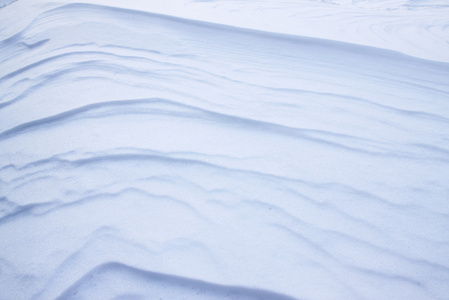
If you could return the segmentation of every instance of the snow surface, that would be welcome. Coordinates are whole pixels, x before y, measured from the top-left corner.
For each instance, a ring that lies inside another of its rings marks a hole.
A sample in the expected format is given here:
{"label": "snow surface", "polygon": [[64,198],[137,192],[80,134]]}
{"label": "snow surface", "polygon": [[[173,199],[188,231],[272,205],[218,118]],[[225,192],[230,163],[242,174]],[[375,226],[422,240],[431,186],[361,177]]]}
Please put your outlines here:
{"label": "snow surface", "polygon": [[0,2],[0,54],[0,299],[449,299],[449,17],[448,1],[401,0],[253,1],[196,0],[148,1],[51,1],[22,0]]}

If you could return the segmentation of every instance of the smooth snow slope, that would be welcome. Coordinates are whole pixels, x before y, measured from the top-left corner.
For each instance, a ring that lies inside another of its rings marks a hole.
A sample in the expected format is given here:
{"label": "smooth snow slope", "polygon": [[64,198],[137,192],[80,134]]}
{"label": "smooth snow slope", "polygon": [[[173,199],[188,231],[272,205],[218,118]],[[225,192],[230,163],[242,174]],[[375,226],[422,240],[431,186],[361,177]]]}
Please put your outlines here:
{"label": "smooth snow slope", "polygon": [[253,299],[449,299],[449,63],[426,60],[391,51],[328,40],[252,30],[141,11],[95,5],[36,2],[19,17],[25,2],[17,1],[0,10],[0,274],[0,299]]}
{"label": "smooth snow slope", "polygon": [[[162,1],[158,0],[80,0],[76,2],[93,3],[123,8],[133,9],[190,19],[235,26],[243,28],[341,41],[398,51],[410,55],[427,59],[449,62],[449,28],[448,24],[449,4],[448,0],[293,0],[287,1],[271,0],[178,0]],[[16,8],[23,7],[19,14],[35,14],[44,7],[36,5],[37,0],[21,0],[21,4],[16,4]],[[70,0],[55,0],[45,4],[45,9],[67,3],[74,3]],[[10,24],[23,23],[22,19],[15,17]],[[4,17],[10,17],[6,13]]]}

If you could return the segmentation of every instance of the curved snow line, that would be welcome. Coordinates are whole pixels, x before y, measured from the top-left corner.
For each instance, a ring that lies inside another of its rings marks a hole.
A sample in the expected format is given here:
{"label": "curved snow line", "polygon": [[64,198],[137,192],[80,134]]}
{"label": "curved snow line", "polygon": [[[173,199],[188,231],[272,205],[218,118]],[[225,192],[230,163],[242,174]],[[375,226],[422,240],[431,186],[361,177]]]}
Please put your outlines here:
{"label": "curved snow line", "polygon": [[[76,168],[98,166],[112,166],[113,163],[134,162],[142,162],[160,163],[166,166],[176,166],[177,168],[190,167],[204,167],[208,169],[224,171],[226,173],[255,176],[267,181],[278,182],[288,182],[315,187],[321,187],[324,185],[319,185],[309,182],[305,182],[297,179],[277,176],[273,174],[263,173],[251,170],[247,170],[231,168],[199,160],[180,158],[176,158],[163,155],[127,154],[106,155],[75,160],[65,160],[57,158],[51,158],[31,163],[20,168],[21,171],[40,166],[57,163],[52,169],[46,169],[33,173],[33,176],[44,172],[48,172],[58,168],[70,166],[72,168]],[[403,211],[426,211],[434,217],[442,218],[446,218],[449,216],[441,212],[429,210],[426,208],[409,204],[399,204],[388,201],[377,196],[364,191],[357,190],[348,186],[342,186],[338,184],[327,184],[327,189],[335,189],[335,187],[340,187],[349,190],[353,193],[380,205],[387,206],[390,210]],[[340,214],[345,218],[349,219],[358,223],[362,222],[371,229],[375,229],[374,225],[355,216],[353,216],[330,203],[320,203],[310,197],[300,194],[287,188],[286,192],[295,194],[295,196],[312,203],[322,210],[328,209],[330,211],[334,211]],[[93,198],[107,196],[112,196],[112,194],[96,194],[82,199],[73,201],[81,203]],[[161,197],[157,195],[150,194],[135,188],[123,189],[127,192],[132,191],[139,191],[153,197]],[[28,176],[24,174],[21,181],[22,183]],[[296,223],[301,220],[295,219]],[[63,203],[61,207],[67,205]]]}
{"label": "curved snow line", "polygon": [[[90,55],[95,55],[99,54],[107,57],[110,56],[113,58],[148,60],[149,58],[132,56],[124,56],[106,52],[94,51],[87,51],[77,52],[73,52],[65,53],[43,59],[6,75],[0,78],[0,82],[14,77],[22,73],[56,60],[65,59],[72,56],[86,55],[88,59],[77,62],[71,62],[69,66],[63,69],[59,67],[52,72],[47,72],[39,76],[39,82],[32,85],[19,95],[8,101],[0,102],[0,108],[5,107],[16,102],[25,97],[37,89],[49,84],[52,79],[59,78],[63,75],[82,70],[91,71],[97,69],[110,72],[119,71],[131,72],[133,76],[139,77],[151,75],[155,75],[157,71],[143,70],[128,67],[124,64],[119,65],[117,62],[105,63],[101,61],[101,57],[90,57]],[[433,118],[437,121],[444,122],[449,122],[449,119],[441,115],[417,111],[406,110],[375,102],[371,100],[348,95],[301,89],[282,88],[259,85],[232,80],[228,77],[222,76],[218,76],[218,74],[208,73],[209,75],[232,82],[275,91],[287,92],[295,94],[316,95],[328,97],[334,97],[340,99],[357,101],[406,116],[429,118]],[[428,92],[439,93],[442,97],[449,93],[441,90],[433,89],[428,86],[421,86],[413,84],[413,87]],[[165,66],[169,65],[182,67],[181,65],[169,64],[162,62],[158,62]],[[177,69],[169,70],[165,71],[177,71]],[[79,74],[78,78],[83,78]],[[185,73],[192,77],[191,74]],[[197,70],[203,72],[205,70]],[[108,80],[113,80],[109,77]]]}
{"label": "curved snow line", "polygon": [[[154,289],[158,292],[149,293],[160,297],[166,293],[175,299],[188,298],[203,299],[254,299],[293,300],[294,298],[277,293],[272,292],[259,289],[252,289],[241,287],[220,285],[199,280],[166,274],[153,272],[136,268],[117,262],[109,262],[96,267],[87,273],[75,283],[60,295],[57,299],[83,299],[82,295],[90,290],[105,289],[110,289],[114,292],[108,292],[107,294],[115,297],[119,296],[124,297],[138,297],[142,290]],[[134,283],[139,282],[141,286],[135,291],[121,288],[116,285],[122,280],[127,281],[131,279]],[[143,295],[148,296],[147,292],[140,295]]]}
{"label": "curved snow line", "polygon": [[[370,152],[350,147],[308,135],[309,130],[291,128],[271,123],[242,118],[209,111],[163,99],[140,99],[136,100],[125,100],[96,103],[75,109],[53,116],[42,119],[29,122],[4,131],[0,133],[0,140],[7,139],[43,127],[53,126],[62,122],[79,118],[106,117],[115,114],[115,111],[103,113],[102,109],[118,107],[127,107],[131,110],[126,111],[120,110],[120,115],[127,114],[155,114],[159,115],[164,114],[170,116],[176,116],[186,118],[210,119],[240,126],[244,126],[246,129],[250,129],[299,138],[307,139],[311,141],[338,147],[349,150],[367,154],[376,155],[376,152]],[[190,112],[181,113],[176,110],[167,110],[149,107],[149,110],[140,110],[133,107],[142,104],[155,104],[167,104],[170,106],[178,107],[190,110]],[[98,111],[97,115],[91,116],[90,113]],[[204,118],[201,114],[205,114]],[[310,133],[314,133],[313,129]]]}
{"label": "curved snow line", "polygon": [[[94,118],[106,118],[115,115],[121,116],[134,114],[141,115],[152,115],[191,119],[208,122],[212,121],[219,125],[221,123],[227,126],[240,127],[246,130],[262,132],[269,134],[279,135],[289,138],[305,140],[322,145],[334,147],[349,151],[371,156],[392,157],[399,157],[409,159],[414,158],[413,154],[408,154],[404,153],[400,154],[390,153],[386,151],[375,151],[346,145],[328,138],[331,137],[340,137],[349,138],[353,141],[361,140],[354,136],[343,135],[330,132],[297,128],[295,128],[263,121],[255,120],[214,112],[164,99],[137,99],[135,100],[123,100],[103,102],[91,104],[64,112],[57,115],[25,123],[4,131],[0,133],[0,141],[12,138],[35,130],[52,127],[74,120]],[[428,157],[429,160],[448,161],[443,158],[433,157]]]}
{"label": "curved snow line", "polygon": [[42,203],[35,203],[21,206],[17,204],[12,212],[0,218],[0,225],[1,225],[7,222],[20,221],[29,217],[41,217],[56,212],[69,210],[96,201],[110,201],[123,195],[130,194],[138,194],[143,196],[147,199],[151,199],[153,201],[159,201],[167,203],[172,203],[185,208],[204,221],[208,221],[196,211],[194,207],[187,202],[164,195],[152,194],[144,190],[132,187],[112,193],[107,192],[92,194],[81,199],[77,199],[71,202],[65,203],[61,201],[57,201]]}

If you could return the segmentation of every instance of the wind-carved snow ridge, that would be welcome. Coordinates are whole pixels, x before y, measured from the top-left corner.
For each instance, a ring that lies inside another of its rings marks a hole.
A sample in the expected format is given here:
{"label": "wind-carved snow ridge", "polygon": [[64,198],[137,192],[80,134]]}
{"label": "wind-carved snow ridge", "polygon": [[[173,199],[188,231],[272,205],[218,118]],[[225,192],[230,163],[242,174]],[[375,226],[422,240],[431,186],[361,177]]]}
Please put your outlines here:
{"label": "wind-carved snow ridge", "polygon": [[97,295],[104,295],[105,298],[112,299],[137,299],[158,298],[177,299],[180,295],[180,290],[184,297],[192,299],[258,299],[291,300],[292,298],[269,292],[235,287],[222,286],[191,279],[145,271],[134,268],[118,263],[107,263],[96,268],[62,294],[58,299],[85,299],[86,296]]}
{"label": "wind-carved snow ridge", "polygon": [[[329,40],[259,31],[140,11],[89,4],[34,4],[25,26],[9,23],[3,15],[21,7],[20,0],[0,10],[0,192],[0,299],[321,299],[449,299],[449,64],[421,59],[392,51]],[[375,5],[354,1],[349,6]]]}

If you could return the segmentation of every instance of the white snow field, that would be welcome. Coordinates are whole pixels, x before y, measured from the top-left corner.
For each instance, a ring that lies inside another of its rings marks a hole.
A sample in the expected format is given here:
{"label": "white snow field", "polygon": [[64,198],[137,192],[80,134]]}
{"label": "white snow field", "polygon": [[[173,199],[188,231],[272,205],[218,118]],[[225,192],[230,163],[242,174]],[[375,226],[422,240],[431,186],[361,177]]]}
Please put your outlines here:
{"label": "white snow field", "polygon": [[0,2],[0,111],[0,300],[40,299],[449,299],[449,2],[444,0],[376,0],[227,1],[223,0],[121,1],[64,1],[21,0]]}

